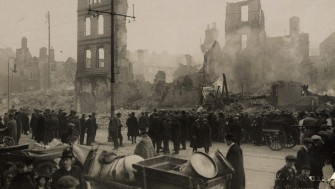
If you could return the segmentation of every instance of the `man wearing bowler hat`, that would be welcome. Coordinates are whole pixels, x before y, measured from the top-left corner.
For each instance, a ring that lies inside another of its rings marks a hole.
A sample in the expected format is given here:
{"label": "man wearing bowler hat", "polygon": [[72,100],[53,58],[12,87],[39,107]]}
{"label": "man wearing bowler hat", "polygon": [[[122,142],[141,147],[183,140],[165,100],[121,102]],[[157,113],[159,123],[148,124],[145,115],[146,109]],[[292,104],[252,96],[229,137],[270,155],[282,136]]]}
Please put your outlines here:
{"label": "man wearing bowler hat", "polygon": [[58,189],[58,181],[61,177],[66,176],[71,176],[75,178],[79,183],[79,185],[75,187],[77,188],[75,189],[87,189],[86,184],[82,177],[81,172],[82,172],[80,168],[80,167],[73,165],[74,161],[74,157],[73,152],[67,149],[63,151],[61,159],[63,161],[64,165],[53,174],[52,179],[52,189]]}
{"label": "man wearing bowler hat", "polygon": [[235,171],[232,175],[230,186],[231,189],[244,189],[245,187],[245,176],[243,162],[243,154],[241,149],[240,146],[235,143],[235,139],[233,135],[229,134],[226,137],[226,145],[227,143],[229,149],[228,150],[226,157],[227,161],[228,160],[235,170]]}
{"label": "man wearing bowler hat", "polygon": [[278,171],[277,171],[275,180],[275,184],[274,189],[296,189],[297,187],[297,175],[294,165],[296,161],[297,160],[295,156],[291,155],[289,155],[285,157],[286,162],[285,166]]}

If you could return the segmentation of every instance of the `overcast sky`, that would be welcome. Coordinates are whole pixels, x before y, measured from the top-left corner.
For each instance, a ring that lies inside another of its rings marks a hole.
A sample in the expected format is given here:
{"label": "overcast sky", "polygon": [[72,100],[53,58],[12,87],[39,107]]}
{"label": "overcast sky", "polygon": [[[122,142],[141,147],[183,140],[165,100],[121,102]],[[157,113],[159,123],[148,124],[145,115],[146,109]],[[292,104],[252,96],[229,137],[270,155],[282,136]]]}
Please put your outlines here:
{"label": "overcast sky", "polygon": [[[200,39],[204,39],[204,32],[207,25],[216,22],[219,30],[219,41],[222,47],[224,43],[225,6],[227,2],[238,2],[236,0],[128,0],[129,6],[129,13],[132,14],[132,4],[135,4],[135,10],[136,22],[127,23],[128,33],[128,49],[132,51],[139,49],[147,49],[158,52],[165,50],[174,53],[182,54],[189,53],[194,55],[201,56],[200,46]],[[47,35],[46,12],[50,10],[52,27],[51,34],[51,43],[55,50],[57,60],[64,60],[70,56],[76,59],[77,13],[77,0],[0,0],[0,48],[6,47],[10,47],[14,50],[20,47],[21,38],[25,35],[28,39],[28,45],[33,56],[38,56],[39,48],[48,44]],[[335,0],[262,0],[261,3],[265,14],[266,26],[266,31],[268,36],[281,36],[288,32],[288,19],[293,16],[300,17],[301,27],[301,31],[310,34],[311,47],[315,47],[335,30]]]}

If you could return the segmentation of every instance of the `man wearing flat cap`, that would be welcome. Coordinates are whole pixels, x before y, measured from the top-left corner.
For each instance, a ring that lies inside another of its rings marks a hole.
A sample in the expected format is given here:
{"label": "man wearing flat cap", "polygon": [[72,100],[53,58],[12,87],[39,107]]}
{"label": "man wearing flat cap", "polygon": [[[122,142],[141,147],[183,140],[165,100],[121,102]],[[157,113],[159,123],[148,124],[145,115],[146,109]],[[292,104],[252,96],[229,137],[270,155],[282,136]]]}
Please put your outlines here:
{"label": "man wearing flat cap", "polygon": [[227,143],[229,149],[228,150],[226,157],[227,161],[228,160],[235,170],[235,171],[232,175],[230,186],[231,189],[244,189],[245,187],[245,177],[243,161],[243,154],[241,149],[239,145],[235,144],[235,139],[233,135],[229,134],[227,135],[226,136],[226,145]]}
{"label": "man wearing flat cap", "polygon": [[301,172],[301,166],[304,165],[311,166],[311,162],[312,158],[310,152],[310,150],[312,146],[312,140],[310,138],[307,138],[303,139],[303,145],[299,150],[297,153],[297,160],[295,164],[295,168],[296,168],[298,174],[302,173]]}
{"label": "man wearing flat cap", "polygon": [[311,171],[310,175],[314,177],[315,178],[313,182],[314,184],[314,188],[319,188],[320,181],[323,179],[323,170],[322,172],[323,167],[325,164],[325,160],[323,156],[323,152],[322,148],[323,146],[323,142],[321,136],[317,135],[313,135],[311,138],[313,142],[312,145],[310,152],[312,160],[311,161]]}
{"label": "man wearing flat cap", "polygon": [[61,185],[61,187],[60,188],[60,184],[64,184],[65,181],[62,180],[65,178],[61,178],[65,176],[70,176],[76,179],[79,184],[74,188],[77,189],[85,189],[87,188],[86,183],[83,179],[81,173],[82,172],[80,167],[73,165],[74,161],[74,156],[72,151],[67,149],[65,150],[64,150],[62,154],[61,161],[63,162],[63,166],[55,172],[54,173],[52,177],[52,185],[51,183],[52,189],[57,189],[64,188],[65,185]]}
{"label": "man wearing flat cap", "polygon": [[296,180],[297,176],[296,169],[295,171],[294,165],[296,161],[297,160],[295,156],[291,155],[289,155],[285,157],[286,162],[285,166],[278,171],[277,171],[275,180],[275,184],[274,189],[295,189],[297,188],[297,184]]}

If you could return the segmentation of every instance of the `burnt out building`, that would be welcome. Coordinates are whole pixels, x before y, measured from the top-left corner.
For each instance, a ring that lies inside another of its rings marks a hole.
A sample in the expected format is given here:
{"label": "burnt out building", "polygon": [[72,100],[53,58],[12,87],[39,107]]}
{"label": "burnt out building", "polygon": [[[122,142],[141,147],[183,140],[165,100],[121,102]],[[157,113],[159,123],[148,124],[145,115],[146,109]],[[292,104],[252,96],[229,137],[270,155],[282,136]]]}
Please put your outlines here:
{"label": "burnt out building", "polygon": [[268,58],[271,63],[273,76],[272,74],[273,79],[292,80],[300,80],[300,75],[294,73],[302,72],[302,68],[306,69],[310,69],[309,50],[309,34],[307,33],[300,32],[300,19],[295,16],[289,19],[289,35],[274,37],[270,37],[267,39],[268,49]]}
{"label": "burnt out building", "polygon": [[28,47],[28,39],[24,36],[21,41],[21,47],[20,49],[16,49],[16,60],[17,70],[18,72],[12,76],[13,84],[12,91],[14,92],[18,92],[35,91],[40,89],[40,79],[39,60],[35,57],[33,57]]}
{"label": "burnt out building", "polygon": [[[128,9],[128,4],[126,0],[116,0],[112,1],[108,0],[78,0],[78,24],[77,47],[77,68],[75,84],[75,102],[77,111],[82,112],[90,112],[97,111],[98,102],[102,101],[112,94],[110,93],[111,59],[111,52],[114,52],[115,63],[114,61],[116,84],[115,82],[116,100],[119,94],[117,93],[119,84],[128,80],[132,79],[132,66],[126,57],[127,32],[126,27],[126,20],[122,17],[118,16],[114,16],[114,51],[111,51],[111,14],[101,14],[93,16],[87,13],[90,6],[92,9],[107,12],[111,12],[111,2],[114,2],[114,12],[120,14],[126,14]],[[110,104],[105,102],[100,105],[103,106],[110,107]]]}
{"label": "burnt out building", "polygon": [[225,35],[225,46],[223,50],[226,61],[232,64],[237,64],[243,68],[239,74],[235,73],[235,75],[243,75],[243,78],[237,79],[238,80],[259,81],[258,80],[265,77],[265,72],[264,57],[266,45],[266,39],[264,14],[261,5],[260,0],[248,0],[235,3],[227,3],[226,10]]}

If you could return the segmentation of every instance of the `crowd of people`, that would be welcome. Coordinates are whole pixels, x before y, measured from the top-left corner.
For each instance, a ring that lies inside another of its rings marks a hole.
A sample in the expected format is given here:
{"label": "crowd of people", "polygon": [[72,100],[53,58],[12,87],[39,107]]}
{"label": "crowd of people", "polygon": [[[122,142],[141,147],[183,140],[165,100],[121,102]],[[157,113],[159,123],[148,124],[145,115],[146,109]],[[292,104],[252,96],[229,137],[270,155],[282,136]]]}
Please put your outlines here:
{"label": "crowd of people", "polygon": [[[68,143],[76,141],[78,139],[80,139],[80,144],[85,144],[89,145],[95,141],[96,133],[98,126],[96,119],[96,113],[89,114],[86,118],[86,114],[82,114],[80,118],[76,111],[71,110],[69,114],[61,109],[57,111],[48,109],[43,110],[34,109],[31,115],[26,110],[21,108],[17,110],[14,105],[9,111],[9,112],[5,114],[3,120],[0,116],[0,127],[8,129],[8,136],[12,137],[17,145],[18,144],[22,134],[28,135],[31,131],[32,140],[33,139],[38,143],[48,144],[55,138],[61,139],[62,143]],[[84,140],[86,134],[86,143]]]}
{"label": "crowd of people", "polygon": [[[280,116],[282,122],[286,122],[297,127],[303,140],[303,147],[298,151],[297,156],[287,156],[285,166],[276,173],[275,189],[288,188],[318,188],[320,182],[323,178],[322,169],[326,163],[330,163],[335,171],[335,135],[333,131],[334,121],[334,112],[321,111],[319,112],[301,112],[295,113],[282,111],[270,112],[262,112],[254,115],[250,115],[242,112],[234,114],[226,114],[222,112],[207,112],[202,107],[186,111],[184,110],[158,110],[154,109],[153,112],[142,112],[137,116],[133,111],[127,115],[123,115],[119,112],[112,113],[109,119],[108,132],[108,141],[113,142],[115,150],[123,146],[122,127],[126,127],[128,140],[133,144],[137,144],[137,137],[141,135],[151,137],[146,141],[151,141],[156,152],[152,152],[150,156],[161,153],[170,154],[170,142],[173,146],[173,154],[179,154],[179,151],[187,148],[187,140],[194,153],[203,147],[205,153],[209,153],[209,149],[212,145],[212,141],[226,142],[230,149],[232,145],[238,146],[237,151],[241,160],[236,166],[243,165],[243,158],[241,149],[239,147],[243,143],[253,143],[256,145],[260,145],[264,144],[264,140],[263,129],[274,119]],[[32,133],[32,138],[38,142],[49,143],[52,139],[57,138],[61,139],[63,143],[72,143],[78,139],[81,144],[90,145],[95,141],[96,133],[98,126],[96,118],[96,113],[78,115],[76,111],[71,110],[69,114],[60,109],[58,111],[47,109],[43,111],[35,109],[31,116],[23,109],[16,110],[14,105],[11,110],[5,114],[4,119],[0,119],[0,127],[8,127],[10,136],[12,136],[18,144],[21,134],[25,134]],[[127,116],[125,123],[121,121],[121,116]],[[237,160],[234,156],[231,161]]]}

